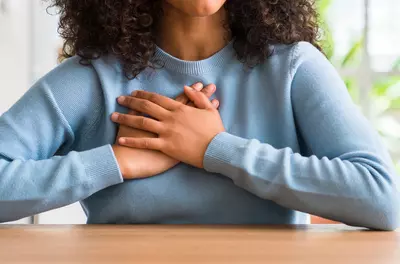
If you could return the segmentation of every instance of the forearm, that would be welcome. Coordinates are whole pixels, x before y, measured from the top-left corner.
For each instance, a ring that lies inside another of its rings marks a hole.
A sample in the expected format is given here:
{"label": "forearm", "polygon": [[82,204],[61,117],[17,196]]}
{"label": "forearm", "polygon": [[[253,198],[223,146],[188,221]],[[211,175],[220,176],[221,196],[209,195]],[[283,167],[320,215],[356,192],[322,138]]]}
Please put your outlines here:
{"label": "forearm", "polygon": [[37,161],[31,160],[26,160],[12,159],[0,155],[0,222],[5,222],[15,220],[42,212],[57,208],[82,200],[95,193],[105,188],[122,182],[121,175],[110,146],[105,146],[84,152],[72,152],[63,157],[54,157],[50,159]]}
{"label": "forearm", "polygon": [[271,200],[281,205],[292,209],[309,213],[353,225],[379,229],[391,229],[398,225],[399,219],[399,192],[396,180],[379,160],[371,154],[359,152],[349,153],[330,160],[328,158],[304,157],[287,149],[278,150],[267,144],[262,144],[258,141],[239,138],[226,133],[220,133],[211,143],[206,153],[204,163],[205,169],[211,172],[220,173],[232,179],[239,186],[262,198]]}

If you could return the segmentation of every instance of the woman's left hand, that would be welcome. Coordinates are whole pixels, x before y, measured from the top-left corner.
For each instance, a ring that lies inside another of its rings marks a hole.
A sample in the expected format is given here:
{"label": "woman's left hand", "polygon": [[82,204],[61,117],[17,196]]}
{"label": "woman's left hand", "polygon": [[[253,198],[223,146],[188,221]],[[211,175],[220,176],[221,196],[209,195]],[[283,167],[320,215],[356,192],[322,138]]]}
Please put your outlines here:
{"label": "woman's left hand", "polygon": [[173,158],[202,169],[204,156],[209,144],[216,135],[225,131],[221,118],[218,111],[204,94],[185,85],[185,93],[190,100],[193,101],[197,108],[190,107],[167,97],[153,93],[142,91],[136,91],[133,96],[125,97],[121,97],[117,100],[121,105],[141,113],[146,114],[154,118],[154,119],[141,116],[135,116],[118,113],[114,113],[113,117],[113,121],[123,125],[157,134],[159,138],[133,138],[121,137],[118,144],[134,148],[158,150]]}

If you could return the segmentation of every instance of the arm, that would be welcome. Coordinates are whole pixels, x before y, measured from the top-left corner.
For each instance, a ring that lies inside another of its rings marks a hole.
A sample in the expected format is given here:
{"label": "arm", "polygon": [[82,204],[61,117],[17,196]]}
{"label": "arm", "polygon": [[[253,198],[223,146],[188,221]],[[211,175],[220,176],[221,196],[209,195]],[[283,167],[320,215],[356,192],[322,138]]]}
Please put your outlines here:
{"label": "arm", "polygon": [[[73,144],[77,130],[71,127],[55,98],[60,96],[59,91],[64,92],[69,89],[73,96],[74,83],[69,81],[52,81],[67,75],[46,77],[29,90],[11,109],[0,117],[0,222],[10,221],[67,205],[84,199],[94,193],[112,185],[122,182],[121,174],[110,145],[106,145],[92,150],[81,152],[71,152],[65,156],[54,156],[60,147],[67,148]],[[82,77],[77,74],[73,74],[75,79]],[[79,123],[79,112],[76,116],[77,123]],[[73,110],[73,105],[67,105]],[[63,69],[69,73],[68,69]],[[47,81],[51,81],[51,86]]]}
{"label": "arm", "polygon": [[266,143],[237,137],[224,132],[217,135],[210,144],[205,155],[204,164],[205,169],[211,172],[220,173],[232,179],[236,184],[260,197],[271,200],[283,206],[349,224],[376,229],[391,230],[398,227],[400,214],[399,179],[395,174],[389,156],[380,144],[378,136],[353,104],[342,81],[332,66],[319,52],[308,47],[313,55],[301,63],[293,74],[292,93],[292,104],[299,131],[314,155],[309,157],[302,156],[288,148],[284,149],[277,149]]}

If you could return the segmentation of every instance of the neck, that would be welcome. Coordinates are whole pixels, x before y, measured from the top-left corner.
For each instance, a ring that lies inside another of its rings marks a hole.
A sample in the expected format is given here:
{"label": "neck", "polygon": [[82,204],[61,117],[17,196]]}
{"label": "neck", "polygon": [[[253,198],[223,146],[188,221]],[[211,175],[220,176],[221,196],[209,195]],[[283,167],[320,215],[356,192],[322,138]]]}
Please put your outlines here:
{"label": "neck", "polygon": [[213,55],[226,46],[230,39],[230,37],[227,31],[223,26],[224,21],[227,15],[225,9],[221,8],[218,12],[210,16],[204,17],[191,17],[176,9],[165,2],[164,7],[164,15],[160,22],[159,33],[159,37],[157,41],[157,45],[166,52],[175,57],[187,61],[196,61],[205,59]]}

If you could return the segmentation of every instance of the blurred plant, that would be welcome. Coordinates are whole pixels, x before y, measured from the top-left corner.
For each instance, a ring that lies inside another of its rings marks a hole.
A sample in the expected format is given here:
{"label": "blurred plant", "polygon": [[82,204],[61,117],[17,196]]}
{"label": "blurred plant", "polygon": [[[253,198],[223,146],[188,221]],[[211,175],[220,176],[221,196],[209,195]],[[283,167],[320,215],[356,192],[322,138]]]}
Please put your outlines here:
{"label": "blurred plant", "polygon": [[400,69],[400,58],[398,58],[393,64],[392,69],[395,70],[399,71]]}
{"label": "blurred plant", "polygon": [[[398,173],[400,174],[400,84],[400,76],[392,77],[389,76],[378,80],[375,80],[371,88],[370,96],[371,104],[371,122],[381,135],[382,139],[388,148],[395,162]],[[361,61],[360,59],[363,48],[364,35],[354,41],[346,54],[335,63],[332,59],[334,52],[334,40],[329,28],[326,18],[327,13],[333,1],[331,0],[318,0],[317,5],[321,17],[322,37],[321,45],[324,49],[327,56],[337,67],[342,69],[351,68],[355,68],[359,66]],[[355,102],[359,104],[359,85],[356,76],[352,77],[345,77],[344,79],[350,94]],[[392,67],[392,71],[400,70],[400,58],[395,61]]]}
{"label": "blurred plant", "polygon": [[372,120],[374,125],[382,136],[382,138],[388,147],[394,159],[397,159],[398,172],[400,173],[400,121],[399,123],[400,115],[400,76],[398,77],[392,77],[386,78],[376,81],[371,92],[372,105],[373,113]]}
{"label": "blurred plant", "polygon": [[320,18],[321,37],[322,41],[319,43],[322,47],[327,57],[330,59],[333,57],[334,51],[334,39],[330,29],[330,27],[326,20],[327,14],[332,3],[332,0],[318,0],[317,2],[317,6]]}

